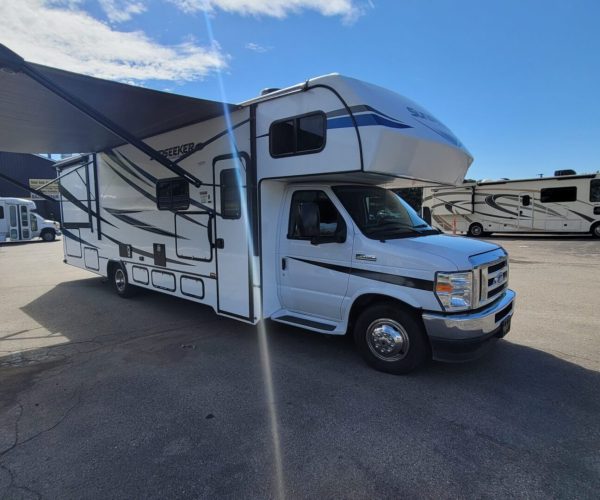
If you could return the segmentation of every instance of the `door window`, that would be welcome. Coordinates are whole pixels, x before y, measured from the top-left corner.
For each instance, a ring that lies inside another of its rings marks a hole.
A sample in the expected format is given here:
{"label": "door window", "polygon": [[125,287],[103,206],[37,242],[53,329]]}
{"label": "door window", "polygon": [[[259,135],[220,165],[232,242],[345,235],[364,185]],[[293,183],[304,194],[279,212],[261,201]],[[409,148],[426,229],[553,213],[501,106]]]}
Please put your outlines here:
{"label": "door window", "polygon": [[21,225],[24,227],[29,227],[28,211],[26,206],[22,205],[20,206],[21,220]]}
{"label": "door window", "polygon": [[[332,202],[323,191],[311,190],[297,191],[293,194],[291,205],[288,232],[288,239],[305,240],[310,240],[315,237],[330,238],[336,238],[344,234],[346,227],[343,219]],[[317,234],[315,234],[315,227]]]}
{"label": "door window", "polygon": [[236,168],[226,169],[221,171],[220,178],[221,212],[222,219],[239,219],[241,216],[241,188],[239,180],[239,176]]}
{"label": "door window", "polygon": [[14,226],[13,227],[17,226],[17,219],[16,208],[15,206],[11,206],[9,207],[10,221],[10,226]]}

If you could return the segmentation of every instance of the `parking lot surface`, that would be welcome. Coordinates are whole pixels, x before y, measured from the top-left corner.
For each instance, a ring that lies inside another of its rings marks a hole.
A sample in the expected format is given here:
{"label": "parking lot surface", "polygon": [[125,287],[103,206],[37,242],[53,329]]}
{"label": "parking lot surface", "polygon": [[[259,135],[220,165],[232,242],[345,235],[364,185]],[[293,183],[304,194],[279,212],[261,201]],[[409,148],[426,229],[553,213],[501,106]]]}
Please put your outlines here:
{"label": "parking lot surface", "polygon": [[[120,299],[99,276],[62,264],[62,242],[1,245],[0,256],[0,498],[210,498],[223,497],[352,498],[559,497],[598,498],[600,482],[600,242],[585,238],[490,238],[511,252],[510,285],[519,295],[511,332],[484,358],[468,364],[452,365],[433,362],[410,376],[393,376],[377,372],[364,365],[348,338],[323,336],[267,321],[265,328],[269,356],[260,355],[260,329],[218,316],[208,307],[146,291],[129,300]],[[273,393],[267,383],[272,377]]]}

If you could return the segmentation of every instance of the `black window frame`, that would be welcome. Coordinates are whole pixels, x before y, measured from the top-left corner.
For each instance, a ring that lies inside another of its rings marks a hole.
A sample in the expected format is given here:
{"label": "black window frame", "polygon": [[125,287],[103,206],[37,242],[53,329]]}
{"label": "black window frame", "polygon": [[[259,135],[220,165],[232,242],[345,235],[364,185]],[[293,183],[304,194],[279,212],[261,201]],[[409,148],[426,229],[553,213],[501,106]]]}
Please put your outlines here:
{"label": "black window frame", "polygon": [[[540,190],[540,199],[541,203],[562,203],[573,202],[577,201],[577,186],[569,186],[565,187],[558,187],[544,188]],[[554,194],[557,197],[558,193],[562,193],[564,195],[562,197],[558,197],[558,199],[549,199],[550,196]],[[572,193],[572,195],[567,198],[566,193]]]}
{"label": "black window frame", "polygon": [[[220,208],[221,206],[220,214],[221,218],[229,220],[236,220],[241,218],[242,212],[242,205],[241,190],[243,186],[240,183],[240,178],[237,172],[238,168],[221,169],[220,176]],[[231,215],[229,212],[229,207],[226,211],[224,208],[224,201],[227,196],[226,194],[226,190],[230,190],[235,193],[236,203],[237,201],[237,211]],[[231,172],[236,182],[232,185],[227,183],[224,179],[224,174],[229,175]]]}
{"label": "black window frame", "polygon": [[0,219],[4,219],[5,217],[4,206],[0,206]]}
{"label": "black window frame", "polygon": [[[320,110],[284,118],[272,122],[269,128],[269,152],[272,158],[283,158],[318,153],[324,150],[327,142],[327,114]],[[307,150],[298,151],[298,134],[299,128],[298,124],[300,119],[313,116],[321,116],[323,121],[323,139],[322,144],[319,148]],[[273,151],[273,129],[276,125],[294,120],[294,148],[292,152],[287,153],[275,154]]]}
{"label": "black window frame", "polygon": [[[600,178],[596,178],[598,179],[592,179],[590,182],[589,202],[597,203],[600,202]],[[594,190],[596,190],[597,196],[598,194],[597,198],[593,198]]]}
{"label": "black window frame", "polygon": [[[177,211],[189,209],[190,203],[189,182],[185,179],[181,177],[173,177],[175,178],[159,179],[156,183],[156,202],[158,210],[168,211],[177,210]],[[173,203],[173,197],[172,188],[175,183],[179,184],[184,187],[185,193],[187,197],[187,204],[177,203]],[[159,195],[160,189],[169,184],[171,189],[170,192],[170,202],[165,205],[161,200],[165,197]]]}
{"label": "black window frame", "polygon": [[[290,200],[288,220],[287,237],[288,240],[304,241],[310,241],[314,239],[313,237],[305,236],[293,236],[294,228],[295,216],[293,212],[294,206],[294,198],[299,193],[315,193],[316,197],[321,194],[329,201],[336,211],[338,218],[338,225],[333,235],[321,235],[320,233],[318,238],[323,242],[337,242],[341,243],[345,241],[347,236],[347,225],[342,213],[335,204],[331,196],[322,189],[298,189],[293,192]],[[341,239],[338,241],[338,236]]]}

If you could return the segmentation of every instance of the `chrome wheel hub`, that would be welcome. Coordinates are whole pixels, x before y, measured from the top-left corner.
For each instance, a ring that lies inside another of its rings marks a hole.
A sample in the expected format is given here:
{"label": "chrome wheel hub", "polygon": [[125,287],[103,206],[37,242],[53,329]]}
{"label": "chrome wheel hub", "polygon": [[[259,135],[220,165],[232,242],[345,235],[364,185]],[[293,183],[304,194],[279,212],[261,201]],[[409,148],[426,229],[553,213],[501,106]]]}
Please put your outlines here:
{"label": "chrome wheel hub", "polygon": [[366,338],[369,348],[374,355],[380,359],[386,361],[396,361],[402,359],[407,355],[409,348],[409,338],[405,329],[396,321],[389,319],[380,319],[373,322],[367,329]]}
{"label": "chrome wheel hub", "polygon": [[126,284],[126,280],[125,275],[122,269],[118,269],[115,273],[115,282],[116,286],[119,291],[123,291],[125,288]]}

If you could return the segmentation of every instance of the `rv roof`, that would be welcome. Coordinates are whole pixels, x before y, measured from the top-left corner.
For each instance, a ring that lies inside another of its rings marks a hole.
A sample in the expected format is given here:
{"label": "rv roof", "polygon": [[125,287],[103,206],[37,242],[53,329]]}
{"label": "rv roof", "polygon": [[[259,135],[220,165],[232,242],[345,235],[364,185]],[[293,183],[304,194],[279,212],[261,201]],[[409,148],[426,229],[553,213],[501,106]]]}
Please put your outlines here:
{"label": "rv roof", "polygon": [[[0,151],[27,153],[62,153],[97,152],[122,144],[123,140],[27,75],[22,69],[24,61],[0,43]],[[145,138],[221,115],[227,109],[236,109],[234,105],[162,92],[91,77],[30,63],[25,63],[52,83],[65,90],[138,138]]]}
{"label": "rv roof", "polygon": [[[555,180],[568,180],[577,179],[594,178],[599,174],[579,174],[577,175],[553,176],[521,179],[503,180],[489,180],[479,181],[475,184],[482,185],[503,184],[519,182],[544,181]],[[474,183],[469,183],[470,186]]]}

